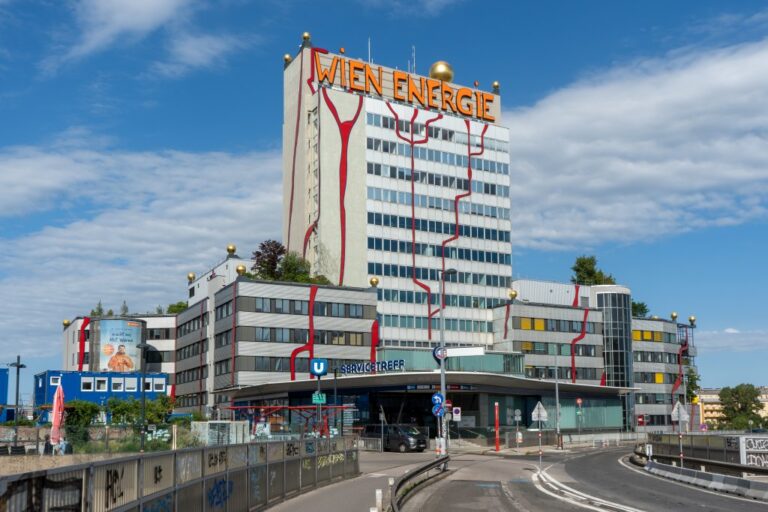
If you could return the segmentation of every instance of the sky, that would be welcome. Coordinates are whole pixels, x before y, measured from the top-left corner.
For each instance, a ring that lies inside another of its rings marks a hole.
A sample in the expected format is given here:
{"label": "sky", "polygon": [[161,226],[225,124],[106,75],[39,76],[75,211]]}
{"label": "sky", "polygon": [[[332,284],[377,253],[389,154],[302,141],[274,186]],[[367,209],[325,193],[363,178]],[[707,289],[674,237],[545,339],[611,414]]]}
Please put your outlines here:
{"label": "sky", "polygon": [[747,382],[767,386],[768,340],[765,258],[768,241],[768,9],[763,2],[680,1],[676,2],[395,0],[315,2],[292,0],[0,0],[0,349],[9,363],[19,353],[25,363],[20,393],[29,398],[33,373],[61,367],[61,321],[88,313],[98,301],[117,310],[124,299],[132,312],[147,312],[185,298],[187,272],[201,273],[224,257],[226,244],[235,243],[241,256],[248,256],[261,240],[281,237],[282,55],[297,53],[303,31],[310,31],[314,44],[332,50],[344,47],[348,56],[367,59],[369,40],[373,62],[406,70],[415,47],[417,72],[427,74],[430,63],[442,58],[452,63],[457,84],[501,82],[503,122],[511,131],[513,277],[569,281],[574,258],[587,253],[657,315],[697,316],[698,364],[704,386],[724,386]]}

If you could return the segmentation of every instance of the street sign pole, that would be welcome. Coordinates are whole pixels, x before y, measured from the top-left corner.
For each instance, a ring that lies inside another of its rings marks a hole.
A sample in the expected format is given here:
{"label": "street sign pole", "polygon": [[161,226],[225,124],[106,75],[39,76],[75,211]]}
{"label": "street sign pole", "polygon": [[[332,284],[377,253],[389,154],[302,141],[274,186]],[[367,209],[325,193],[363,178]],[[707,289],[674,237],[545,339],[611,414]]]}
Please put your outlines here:
{"label": "street sign pole", "polygon": [[499,428],[499,402],[495,402],[494,408],[495,412],[495,451],[498,452],[500,451]]}
{"label": "street sign pole", "polygon": [[541,474],[542,466],[542,439],[541,424],[541,420],[540,418],[538,424],[539,428],[538,435],[539,457],[539,471]]}
{"label": "street sign pole", "polygon": [[[316,429],[319,436],[322,411],[321,409],[322,407],[318,400],[316,418]],[[317,375],[317,391],[318,397],[321,393],[321,377]]]}

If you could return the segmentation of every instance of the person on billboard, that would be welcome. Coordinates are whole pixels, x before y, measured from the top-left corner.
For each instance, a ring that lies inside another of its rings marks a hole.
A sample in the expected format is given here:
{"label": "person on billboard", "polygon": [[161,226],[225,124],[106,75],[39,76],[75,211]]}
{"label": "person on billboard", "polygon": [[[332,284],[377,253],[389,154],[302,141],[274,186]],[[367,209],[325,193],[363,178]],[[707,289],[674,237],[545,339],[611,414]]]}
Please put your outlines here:
{"label": "person on billboard", "polygon": [[122,344],[118,346],[117,353],[110,358],[108,362],[108,368],[113,371],[118,372],[126,372],[134,369],[134,364],[132,358],[126,354],[126,346]]}

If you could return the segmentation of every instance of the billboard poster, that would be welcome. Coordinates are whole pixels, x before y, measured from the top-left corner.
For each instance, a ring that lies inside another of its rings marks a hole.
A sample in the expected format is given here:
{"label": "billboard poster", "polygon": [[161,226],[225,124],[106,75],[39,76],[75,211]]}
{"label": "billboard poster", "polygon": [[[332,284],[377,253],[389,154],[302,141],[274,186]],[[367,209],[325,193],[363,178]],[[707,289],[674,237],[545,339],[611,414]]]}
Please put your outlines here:
{"label": "billboard poster", "polygon": [[99,324],[99,370],[103,371],[122,372],[136,371],[140,369],[140,350],[138,346],[142,341],[142,323],[137,321],[123,320],[101,320]]}

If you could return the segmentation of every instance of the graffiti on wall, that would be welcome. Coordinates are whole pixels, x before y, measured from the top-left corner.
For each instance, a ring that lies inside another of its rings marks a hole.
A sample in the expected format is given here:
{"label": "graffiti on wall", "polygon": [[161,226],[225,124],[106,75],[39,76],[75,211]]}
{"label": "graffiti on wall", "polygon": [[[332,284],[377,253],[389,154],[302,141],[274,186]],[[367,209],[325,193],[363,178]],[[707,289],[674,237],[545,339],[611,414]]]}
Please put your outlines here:
{"label": "graffiti on wall", "polygon": [[744,437],[746,461],[745,461],[746,465],[768,468],[768,437]]}

